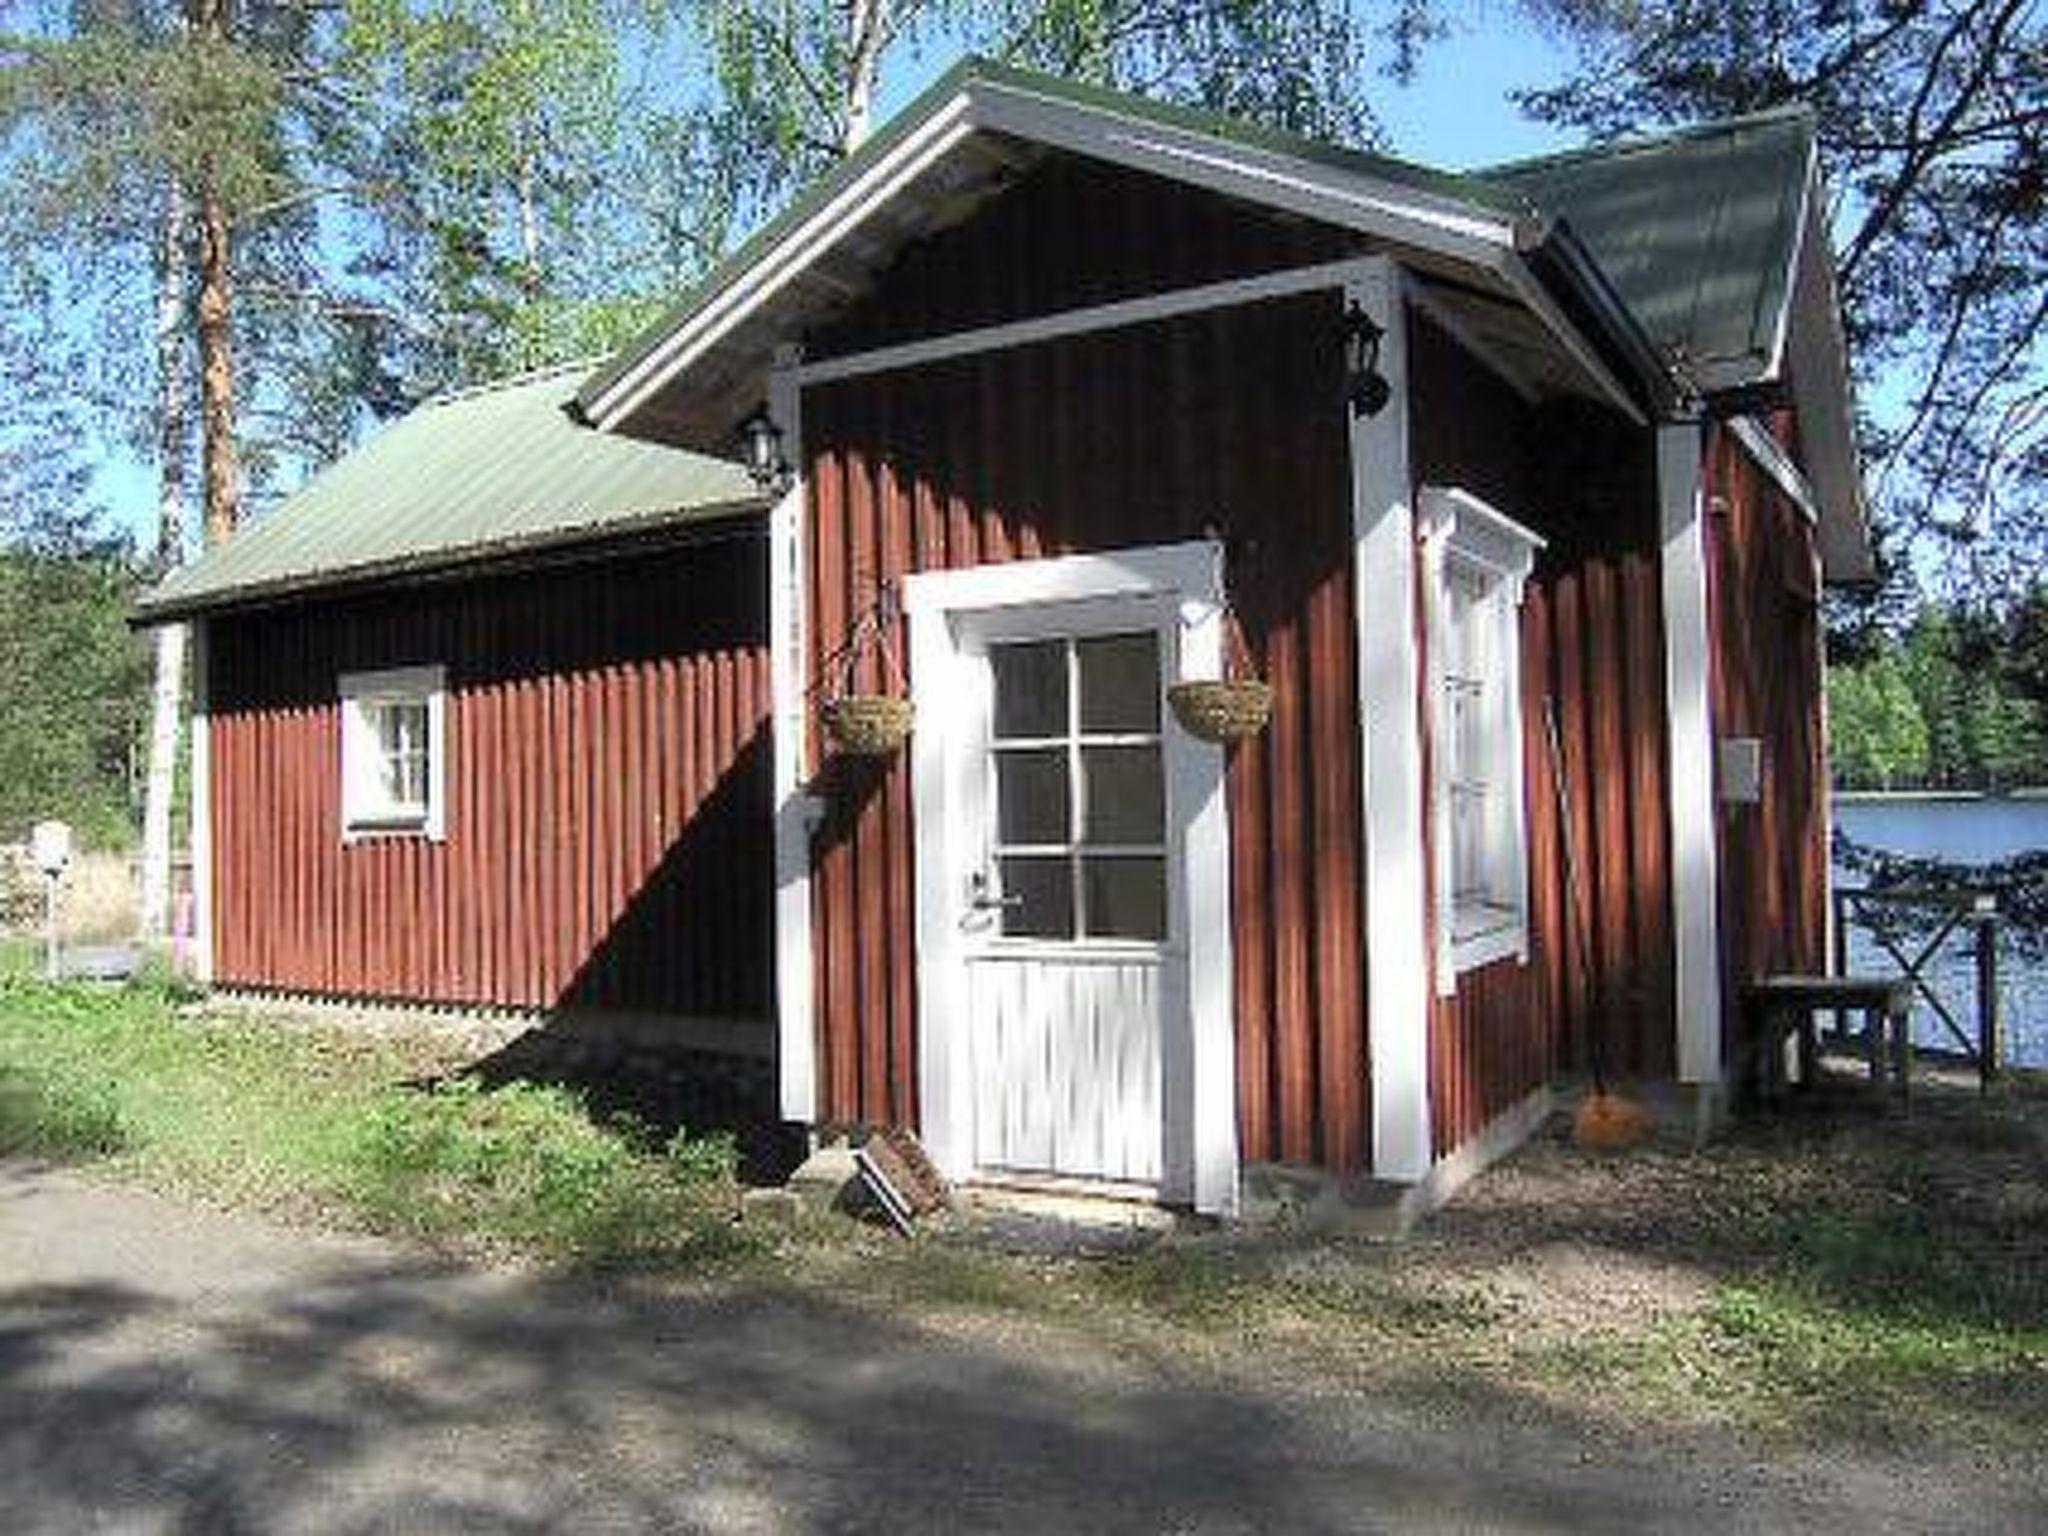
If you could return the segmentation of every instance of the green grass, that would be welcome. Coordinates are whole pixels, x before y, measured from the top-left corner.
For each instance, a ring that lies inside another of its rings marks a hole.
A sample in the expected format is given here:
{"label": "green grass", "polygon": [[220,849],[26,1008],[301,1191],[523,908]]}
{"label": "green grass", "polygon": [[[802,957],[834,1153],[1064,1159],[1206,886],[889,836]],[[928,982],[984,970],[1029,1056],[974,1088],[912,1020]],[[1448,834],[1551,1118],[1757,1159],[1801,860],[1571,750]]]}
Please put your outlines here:
{"label": "green grass", "polygon": [[[1730,1424],[1807,1439],[2023,1443],[2048,1421],[2048,1090],[2020,1085],[1990,1096],[1930,1090],[1904,1119],[1853,1106],[1748,1125],[1702,1154],[1650,1150],[1625,1159],[1587,1159],[1559,1141],[1537,1144],[1404,1249],[1293,1232],[1182,1233],[1146,1248],[1080,1257],[1003,1252],[968,1226],[907,1243],[876,1229],[816,1218],[770,1237],[736,1225],[732,1147],[716,1137],[661,1143],[632,1122],[596,1123],[576,1096],[557,1088],[435,1082],[440,1064],[414,1043],[207,1018],[164,987],[57,988],[0,975],[0,1152],[90,1162],[175,1195],[576,1264],[639,1263],[694,1271],[773,1253],[783,1279],[899,1316],[968,1316],[1044,1326],[1148,1355],[1292,1377],[1354,1376],[1400,1392],[1516,1392],[1615,1419]],[[1533,1291],[1526,1260],[1543,1253],[1577,1256],[1560,1274],[1678,1272],[1689,1278],[1665,1304]]]}
{"label": "green grass", "polygon": [[0,1151],[66,1160],[87,1159],[177,1195],[572,1263],[697,1262],[732,1256],[744,1242],[732,1219],[736,1200],[732,1148],[724,1139],[679,1137],[663,1147],[631,1122],[596,1123],[576,1096],[560,1088],[513,1084],[487,1090],[463,1078],[417,1087],[424,1062],[416,1047],[344,1034],[292,1031],[187,1015],[168,989],[52,987],[17,976],[0,979]]}

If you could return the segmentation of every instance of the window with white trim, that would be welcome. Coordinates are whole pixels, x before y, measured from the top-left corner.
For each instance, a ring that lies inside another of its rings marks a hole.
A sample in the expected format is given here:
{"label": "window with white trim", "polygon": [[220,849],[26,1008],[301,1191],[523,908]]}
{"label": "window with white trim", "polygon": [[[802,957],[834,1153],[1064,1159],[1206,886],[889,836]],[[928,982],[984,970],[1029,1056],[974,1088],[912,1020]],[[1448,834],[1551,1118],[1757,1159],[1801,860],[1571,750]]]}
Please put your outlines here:
{"label": "window with white trim", "polygon": [[1541,539],[1467,491],[1429,487],[1419,497],[1425,563],[1433,778],[1432,815],[1439,991],[1450,993],[1460,972],[1509,956],[1524,961],[1528,953],[1527,829],[1523,755],[1519,608]]}
{"label": "window with white trim", "polygon": [[339,681],[344,837],[349,839],[386,834],[421,834],[437,840],[444,835],[445,721],[446,703],[445,668],[438,665],[344,674]]}
{"label": "window with white trim", "polygon": [[998,643],[987,648],[991,677],[992,854],[1003,938],[1164,943],[1168,925],[1166,794],[1160,708],[1162,684],[1158,633],[1137,631]]}

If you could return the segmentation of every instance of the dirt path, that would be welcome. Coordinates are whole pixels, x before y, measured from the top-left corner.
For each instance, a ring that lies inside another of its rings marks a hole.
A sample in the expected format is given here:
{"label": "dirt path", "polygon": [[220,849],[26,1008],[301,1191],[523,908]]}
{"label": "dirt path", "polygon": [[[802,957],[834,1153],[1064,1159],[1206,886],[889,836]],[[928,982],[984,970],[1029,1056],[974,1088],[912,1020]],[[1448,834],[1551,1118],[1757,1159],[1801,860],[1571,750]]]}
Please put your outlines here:
{"label": "dirt path", "polygon": [[1970,1466],[1772,1459],[1729,1438],[1653,1434],[1623,1445],[1532,1402],[1481,1400],[1454,1411],[1322,1389],[1256,1387],[1171,1359],[1119,1358],[1040,1326],[929,1325],[800,1288],[603,1283],[459,1266],[379,1241],[317,1236],[185,1207],[24,1164],[0,1164],[0,1500],[7,1531],[367,1532],[372,1531],[1275,1531],[2030,1530],[2048,1518],[2040,1487],[1987,1486]]}

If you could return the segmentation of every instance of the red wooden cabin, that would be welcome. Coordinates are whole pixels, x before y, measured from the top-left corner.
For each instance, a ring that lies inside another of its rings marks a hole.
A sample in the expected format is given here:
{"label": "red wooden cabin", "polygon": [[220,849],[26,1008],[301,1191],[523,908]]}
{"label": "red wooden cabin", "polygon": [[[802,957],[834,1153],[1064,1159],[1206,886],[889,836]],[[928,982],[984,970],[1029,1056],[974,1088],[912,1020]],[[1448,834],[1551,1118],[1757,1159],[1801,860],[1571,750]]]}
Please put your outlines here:
{"label": "red wooden cabin", "polygon": [[[1614,1069],[1713,1101],[1725,1075],[1732,988],[1763,969],[1822,968],[1826,870],[1819,586],[1870,575],[1838,318],[1808,120],[1769,114],[1660,141],[1451,176],[973,62],[946,77],[634,345],[587,376],[546,376],[424,408],[144,601],[146,619],[191,621],[204,639],[202,748],[194,834],[211,979],[231,988],[658,1017],[680,1043],[772,1058],[784,1116],[815,1127],[908,1124],[953,1177],[1129,1193],[1228,1214],[1269,1164],[1389,1181],[1430,1196],[1528,1128],[1599,1038]],[[1254,671],[1274,693],[1265,730],[1229,748],[1190,735],[1166,703],[1175,682]],[[916,725],[901,750],[856,758],[820,728],[820,706],[844,691],[907,695]]]}

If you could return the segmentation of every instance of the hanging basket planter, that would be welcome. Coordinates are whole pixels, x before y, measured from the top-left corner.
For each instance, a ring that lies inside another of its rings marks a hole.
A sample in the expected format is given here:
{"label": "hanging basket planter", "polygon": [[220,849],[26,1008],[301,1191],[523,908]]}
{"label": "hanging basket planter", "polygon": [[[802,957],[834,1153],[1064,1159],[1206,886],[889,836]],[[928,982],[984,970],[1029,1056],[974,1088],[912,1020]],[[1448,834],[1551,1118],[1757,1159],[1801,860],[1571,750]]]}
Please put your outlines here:
{"label": "hanging basket planter", "polygon": [[[887,635],[896,618],[893,588],[885,584],[878,589],[874,605],[858,618],[838,658],[837,688],[820,706],[821,725],[839,752],[851,757],[886,758],[900,749],[912,730],[915,715],[903,672],[896,660]],[[895,692],[863,692],[855,687],[856,668],[863,651],[873,647]]]}
{"label": "hanging basket planter", "polygon": [[1216,580],[1227,661],[1225,678],[1183,681],[1167,688],[1168,704],[1181,727],[1200,740],[1226,746],[1262,733],[1271,718],[1273,687],[1258,677],[1229,595],[1219,547]]}
{"label": "hanging basket planter", "polygon": [[1271,685],[1256,679],[1186,681],[1174,684],[1167,690],[1168,703],[1181,726],[1200,740],[1226,745],[1245,740],[1260,733],[1269,721],[1273,696]]}
{"label": "hanging basket planter", "polygon": [[897,751],[907,739],[914,723],[914,708],[910,699],[888,694],[847,694],[825,702],[821,708],[822,725],[838,749],[848,755],[862,757],[886,757]]}

